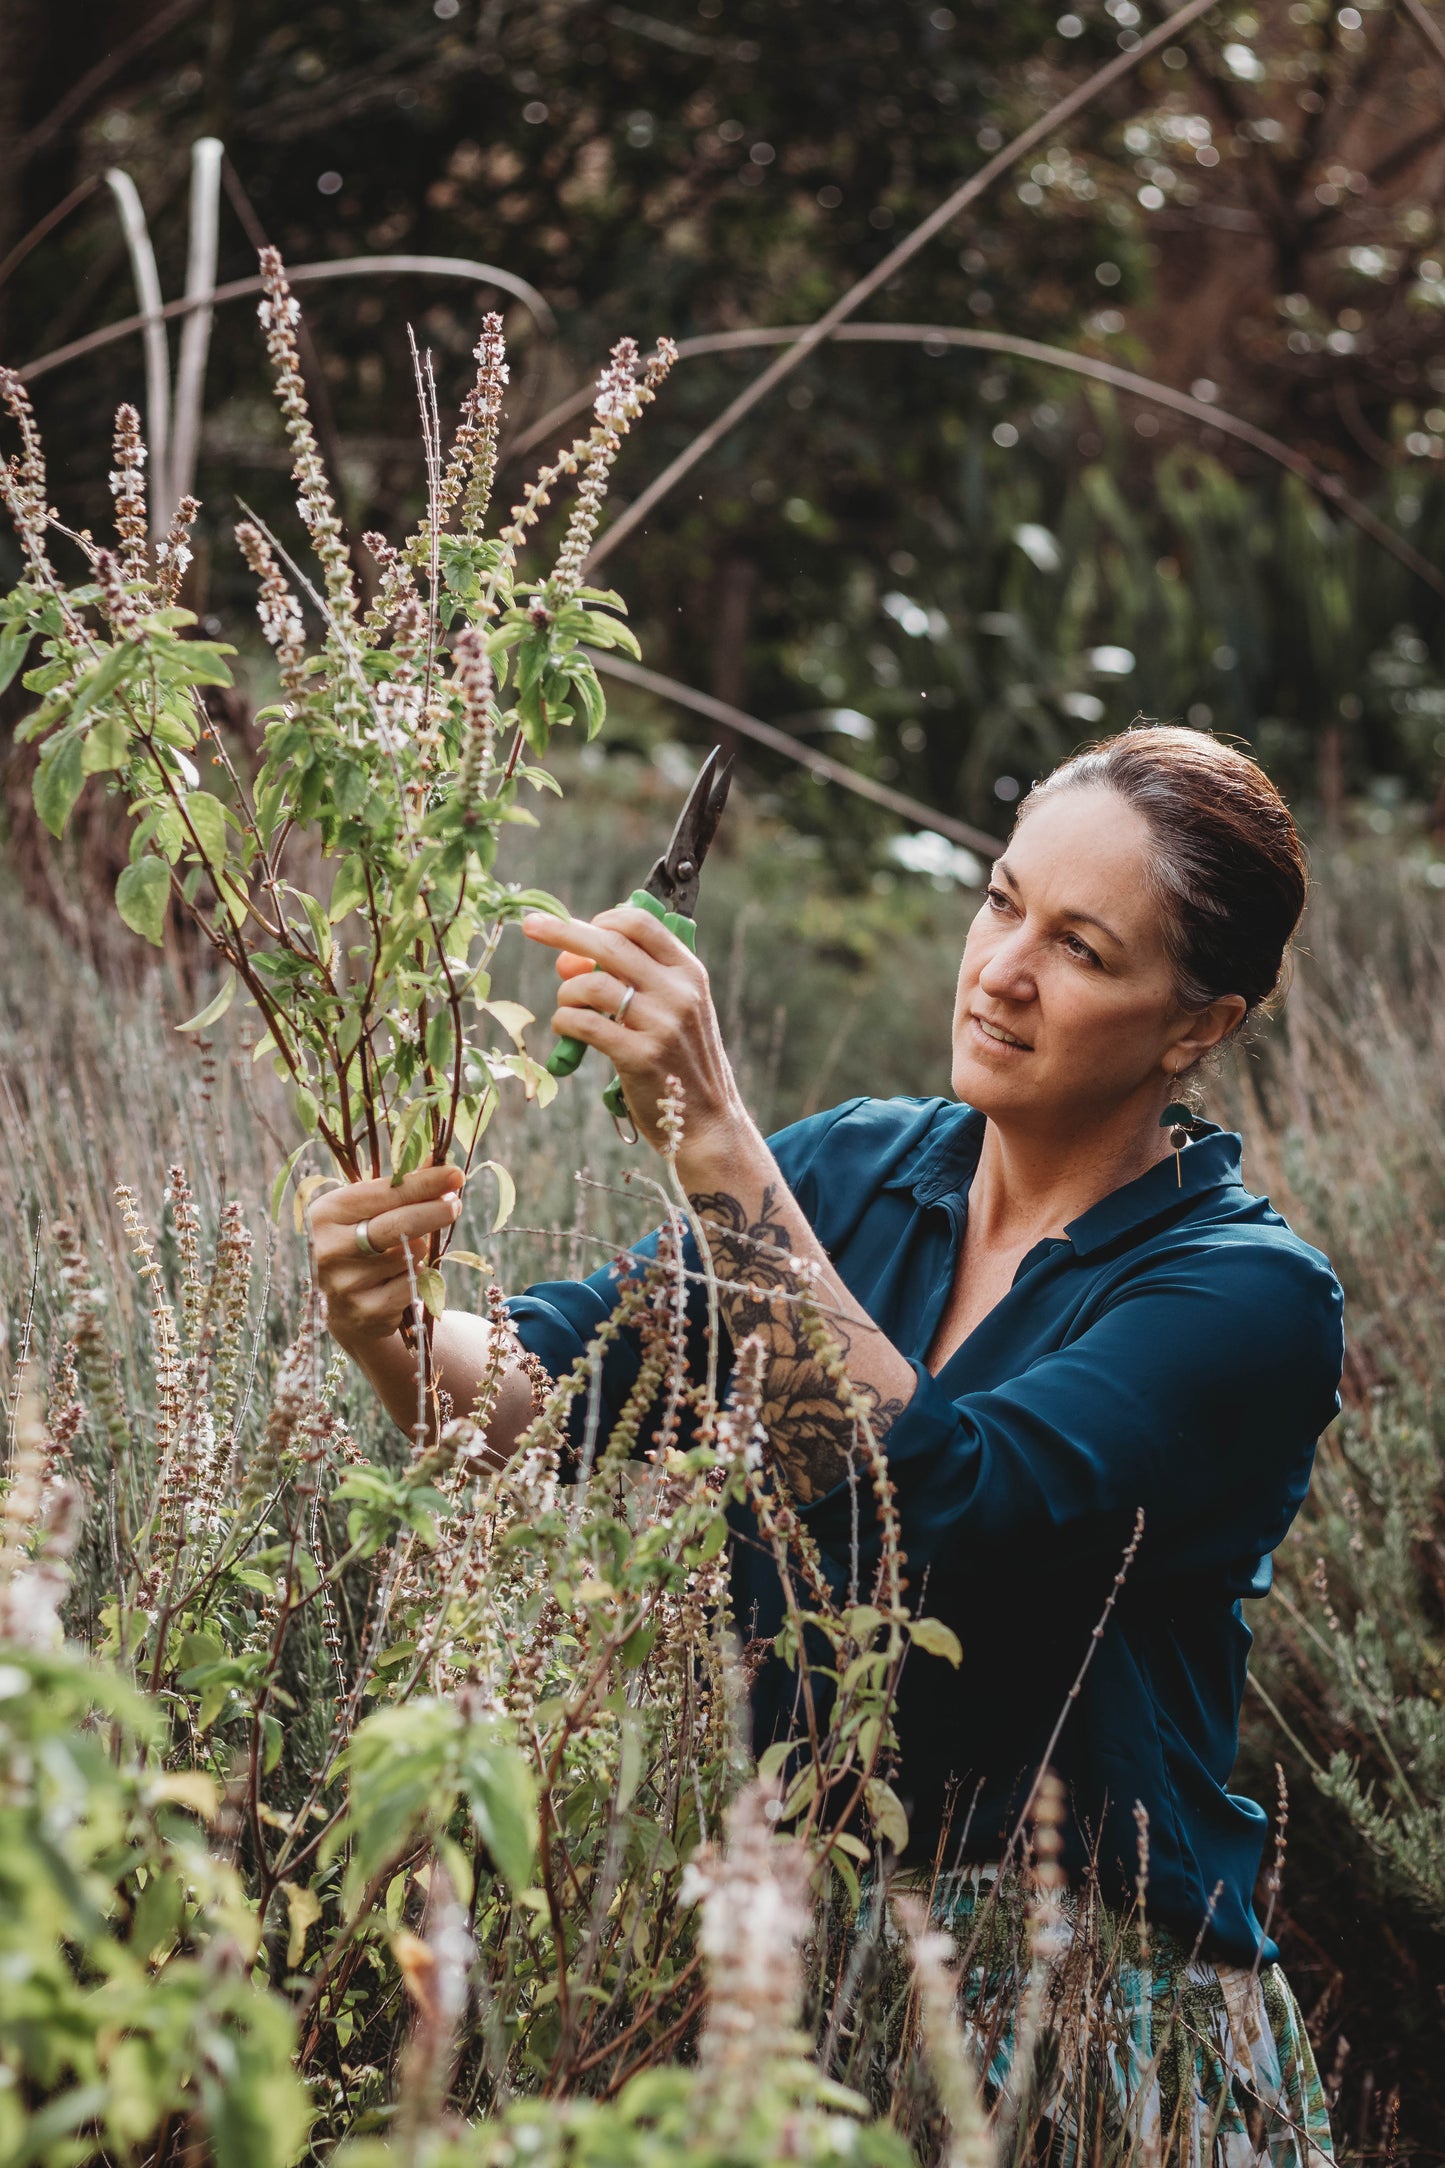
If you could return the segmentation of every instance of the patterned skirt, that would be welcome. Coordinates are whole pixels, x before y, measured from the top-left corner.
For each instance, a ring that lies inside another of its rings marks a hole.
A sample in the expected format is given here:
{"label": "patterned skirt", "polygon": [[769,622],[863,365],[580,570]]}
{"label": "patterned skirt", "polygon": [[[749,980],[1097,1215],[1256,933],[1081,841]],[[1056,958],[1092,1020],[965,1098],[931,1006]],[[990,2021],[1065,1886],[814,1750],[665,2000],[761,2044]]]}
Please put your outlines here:
{"label": "patterned skirt", "polygon": [[959,2011],[989,2098],[1016,2100],[1020,2148],[1013,2154],[1058,2168],[1326,2168],[1335,2161],[1326,2098],[1298,2004],[1278,1964],[1255,1970],[1202,1959],[1166,1931],[1123,1921],[1090,1896],[1065,1893],[1048,1957],[1027,2081],[1022,2087],[1013,2069],[1029,1968],[1023,1900],[1002,1901],[989,1868],[967,1868],[942,1876],[932,1891],[932,1917],[952,1934],[964,1958]]}

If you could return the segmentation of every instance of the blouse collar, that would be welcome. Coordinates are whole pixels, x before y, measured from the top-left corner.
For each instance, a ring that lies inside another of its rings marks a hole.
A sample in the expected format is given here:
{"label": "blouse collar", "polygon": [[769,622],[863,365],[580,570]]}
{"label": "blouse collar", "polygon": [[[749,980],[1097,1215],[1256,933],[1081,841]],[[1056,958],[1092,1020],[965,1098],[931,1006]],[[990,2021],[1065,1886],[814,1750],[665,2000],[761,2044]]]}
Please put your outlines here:
{"label": "blouse collar", "polygon": [[[1173,1153],[1144,1173],[1117,1188],[1065,1227],[1066,1236],[1079,1256],[1095,1254],[1174,1216],[1212,1191],[1241,1186],[1242,1138],[1217,1124],[1198,1121],[1192,1140],[1181,1149],[1177,1168]],[[977,1110],[960,1103],[942,1112],[927,1134],[887,1180],[884,1187],[909,1189],[918,1203],[928,1207],[968,1193],[981,1151],[987,1118]]]}

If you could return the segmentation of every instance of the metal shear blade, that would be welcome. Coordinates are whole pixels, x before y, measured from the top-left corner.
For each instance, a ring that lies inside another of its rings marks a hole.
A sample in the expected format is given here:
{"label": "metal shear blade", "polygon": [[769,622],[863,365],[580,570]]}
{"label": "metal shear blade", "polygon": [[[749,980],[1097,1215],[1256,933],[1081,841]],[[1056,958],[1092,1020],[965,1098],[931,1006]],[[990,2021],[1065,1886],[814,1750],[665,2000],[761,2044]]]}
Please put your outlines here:
{"label": "metal shear blade", "polygon": [[720,763],[721,749],[715,746],[702,766],[678,818],[668,849],[656,862],[644,885],[648,892],[666,904],[667,908],[690,918],[695,916],[701,867],[716,832],[729,792],[734,756]]}

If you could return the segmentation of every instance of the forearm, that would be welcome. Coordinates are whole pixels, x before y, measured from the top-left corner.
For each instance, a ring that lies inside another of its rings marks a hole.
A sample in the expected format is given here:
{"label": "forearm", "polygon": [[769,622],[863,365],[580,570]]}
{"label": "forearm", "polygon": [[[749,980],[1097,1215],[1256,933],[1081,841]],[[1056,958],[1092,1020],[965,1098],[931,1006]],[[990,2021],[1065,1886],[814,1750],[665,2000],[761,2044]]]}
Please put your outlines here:
{"label": "forearm", "polygon": [[[797,1299],[805,1277],[843,1359],[849,1383],[868,1411],[874,1433],[881,1439],[914,1392],[916,1380],[910,1364],[876,1326],[840,1280],[758,1131],[741,1121],[711,1144],[705,1139],[678,1154],[678,1174],[703,1225],[719,1282],[718,1302],[735,1345],[752,1332],[760,1335],[766,1352],[762,1420],[794,1497],[805,1505],[835,1487],[852,1465],[855,1422],[807,1339]],[[803,1260],[811,1275],[798,1273],[792,1259]]]}
{"label": "forearm", "polygon": [[[486,1374],[493,1329],[488,1319],[464,1311],[446,1310],[436,1323],[433,1340],[433,1362],[439,1386],[449,1395],[453,1416],[466,1416],[473,1411]],[[419,1407],[419,1350],[408,1349],[399,1331],[386,1338],[365,1341],[346,1348],[397,1425],[409,1435],[414,1434],[419,1414],[427,1413]],[[509,1359],[504,1367],[493,1413],[486,1432],[489,1455],[499,1463],[509,1457],[532,1414],[532,1385],[524,1369]]]}

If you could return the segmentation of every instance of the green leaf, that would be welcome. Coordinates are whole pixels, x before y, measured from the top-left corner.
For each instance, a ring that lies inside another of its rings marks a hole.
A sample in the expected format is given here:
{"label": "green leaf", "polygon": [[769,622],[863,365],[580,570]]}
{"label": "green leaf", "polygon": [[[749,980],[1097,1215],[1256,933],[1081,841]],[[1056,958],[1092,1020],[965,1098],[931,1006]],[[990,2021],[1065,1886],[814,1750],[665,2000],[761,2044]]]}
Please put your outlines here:
{"label": "green leaf", "polygon": [[810,1805],[818,1791],[819,1773],[817,1763],[810,1761],[794,1778],[788,1788],[782,1803],[780,1820],[792,1820]]}
{"label": "green leaf", "polygon": [[235,880],[218,866],[212,865],[208,870],[224,907],[234,926],[239,930],[244,925],[248,909],[247,891]]}
{"label": "green leaf", "polygon": [[227,824],[224,806],[213,794],[202,790],[191,790],[185,800],[185,810],[208,865],[214,867],[224,863],[227,845]]}
{"label": "green leaf", "polygon": [[118,712],[101,719],[85,737],[82,750],[82,765],[86,775],[115,771],[124,766],[129,754],[129,735],[125,717]]}
{"label": "green leaf", "polygon": [[480,1164],[495,1175],[498,1186],[498,1201],[490,1231],[494,1233],[498,1232],[507,1224],[515,1207],[517,1194],[515,1182],[509,1171],[498,1161],[488,1160]]}
{"label": "green leaf", "polygon": [[119,876],[116,888],[116,905],[122,920],[130,929],[158,947],[162,945],[167,901],[170,893],[170,873],[164,860],[154,856],[147,856],[126,867]]}
{"label": "green leaf", "polygon": [[377,1869],[399,1856],[414,1828],[426,1817],[443,1824],[452,1811],[456,1796],[456,1764],[454,1760],[461,1724],[453,1704],[428,1698],[381,1710],[359,1725],[348,1752],[352,1855],[347,1877],[347,1901],[351,1904]]}
{"label": "green leaf", "polygon": [[428,1021],[425,1045],[427,1062],[437,1072],[449,1070],[452,1062],[454,1039],[451,1014],[447,1008],[440,1008]]}
{"label": "green leaf", "polygon": [[865,1798],[880,1838],[900,1854],[907,1845],[909,1830],[907,1815],[902,1803],[886,1781],[878,1777],[871,1777],[865,1785]]}
{"label": "green leaf", "polygon": [[302,1961],[308,1929],[322,1917],[321,1901],[310,1887],[284,1881],[281,1886],[288,1912],[288,1938],[286,1960],[288,1969],[294,1970]]}
{"label": "green leaf", "polygon": [[536,1848],[536,1799],[532,1775],[518,1752],[495,1736],[470,1736],[462,1754],[462,1780],[477,1830],[514,1894],[529,1885]]}
{"label": "green leaf", "polygon": [[272,1219],[279,1224],[280,1207],[288,1183],[295,1168],[305,1152],[311,1149],[311,1141],[308,1137],[288,1157],[274,1180],[270,1196],[270,1210]]}
{"label": "green leaf", "polygon": [[186,641],[180,648],[181,664],[185,677],[190,683],[226,687],[232,684],[232,674],[222,658],[227,654],[233,654],[237,651],[230,644],[201,641]]}
{"label": "green leaf", "polygon": [[542,911],[554,916],[565,919],[571,915],[566,905],[549,892],[538,888],[522,888],[508,895],[506,903],[509,914],[533,910]]}
{"label": "green leaf", "polygon": [[522,1049],[524,1045],[523,1033],[526,1026],[536,1020],[533,1012],[522,1004],[514,1001],[482,999],[478,1001],[478,1007],[497,1020],[518,1049]]}
{"label": "green leaf", "polygon": [[417,1289],[425,1308],[434,1318],[441,1318],[446,1306],[446,1285],[444,1276],[441,1271],[433,1267],[421,1267],[416,1272]]}
{"label": "green leaf", "polygon": [[636,637],[630,627],[616,620],[589,612],[586,636],[592,645],[604,649],[619,649],[636,660],[641,660],[641,649]]}
{"label": "green leaf", "polygon": [[93,705],[114,690],[128,670],[139,658],[140,650],[134,643],[122,642],[108,649],[101,658],[79,681],[70,709],[71,720],[77,721],[86,714]]}
{"label": "green leaf", "polygon": [[23,623],[12,627],[0,636],[0,691],[4,690],[11,682],[22,664],[33,636],[29,626]]}
{"label": "green leaf", "polygon": [[689,1564],[704,1564],[717,1556],[722,1549],[729,1531],[725,1515],[719,1511],[711,1521],[697,1544],[689,1548],[687,1555]]}
{"label": "green leaf", "polygon": [[330,922],[317,899],[306,893],[297,891],[298,896],[307,917],[322,965],[329,967],[333,944]]}
{"label": "green leaf", "polygon": [[430,1110],[430,1101],[423,1096],[414,1099],[405,1106],[390,1135],[391,1167],[394,1178],[409,1172],[416,1163],[424,1141],[424,1132],[419,1128],[423,1118]]}
{"label": "green leaf", "polygon": [[789,1757],[798,1743],[790,1738],[771,1743],[758,1760],[758,1776],[762,1781],[771,1782],[781,1774]]}
{"label": "green leaf", "polygon": [[349,913],[365,903],[367,894],[365,861],[359,856],[350,856],[343,861],[337,872],[332,891],[328,913],[329,920],[334,924]]}
{"label": "green leaf", "polygon": [[957,1669],[961,1663],[962,1649],[957,1634],[938,1618],[926,1617],[911,1620],[907,1628],[913,1645],[944,1659]]}
{"label": "green leaf", "polygon": [[862,1902],[860,1882],[855,1870],[847,1858],[841,1855],[837,1849],[835,1840],[834,1848],[828,1855],[830,1865],[843,1884],[847,1899],[854,1913],[858,1911]]}
{"label": "green leaf", "polygon": [[571,673],[573,688],[582,710],[585,727],[585,735],[588,742],[595,738],[603,726],[606,712],[606,701],[600,684],[590,665]]}
{"label": "green leaf", "polygon": [[177,1031],[184,1032],[204,1030],[217,1021],[230,1005],[238,983],[234,971],[230,971],[216,996],[196,1016],[174,1027]]}
{"label": "green leaf", "polygon": [[78,734],[49,741],[43,749],[32,785],[35,808],[46,828],[57,840],[62,836],[71,812],[85,780],[82,739]]}
{"label": "green leaf", "polygon": [[478,1138],[487,1126],[498,1104],[499,1096],[495,1085],[489,1085],[481,1096],[469,1095],[463,1099],[457,1113],[454,1135],[455,1146],[465,1155],[471,1152]]}

